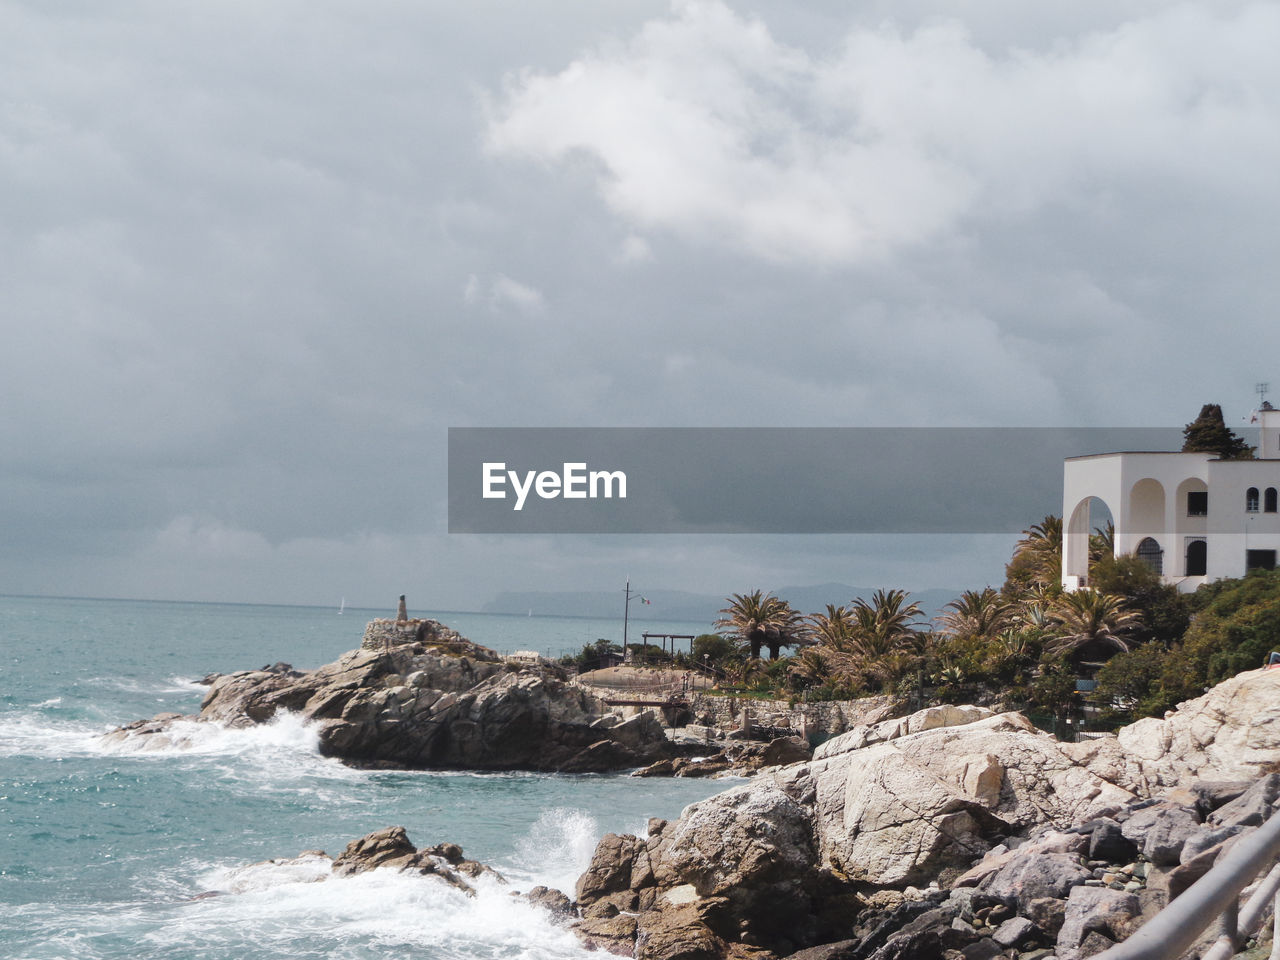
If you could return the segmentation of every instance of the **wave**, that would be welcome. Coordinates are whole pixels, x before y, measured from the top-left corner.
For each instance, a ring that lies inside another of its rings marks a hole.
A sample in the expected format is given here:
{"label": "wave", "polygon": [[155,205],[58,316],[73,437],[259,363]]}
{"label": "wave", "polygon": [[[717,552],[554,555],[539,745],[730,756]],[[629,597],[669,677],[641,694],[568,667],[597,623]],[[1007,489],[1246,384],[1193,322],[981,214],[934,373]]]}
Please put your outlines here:
{"label": "wave", "polygon": [[318,730],[297,713],[279,712],[269,722],[242,726],[232,726],[216,721],[203,721],[185,718],[172,721],[161,734],[112,740],[99,740],[100,752],[113,755],[149,755],[162,754],[240,756],[265,752],[318,754]]}
{"label": "wave", "polygon": [[318,732],[298,714],[281,712],[268,723],[246,726],[230,726],[216,721],[174,720],[163,735],[106,739],[114,728],[95,722],[50,717],[39,710],[38,708],[0,714],[0,756],[28,756],[52,758],[110,756],[166,756],[267,757],[280,760],[288,755],[318,757]]}
{"label": "wave", "polygon": [[163,954],[200,942],[210,953],[273,954],[280,957],[330,955],[380,955],[385,949],[410,947],[433,960],[462,960],[466,958],[526,958],[530,960],[568,960],[587,956],[570,932],[552,924],[545,911],[512,897],[511,888],[483,877],[473,899],[436,878],[381,869],[350,877],[333,877],[326,857],[301,857],[291,860],[213,869],[200,878],[211,892],[182,904],[163,926],[142,933],[140,940]]}
{"label": "wave", "polygon": [[601,834],[597,818],[588,812],[573,808],[558,807],[545,810],[523,838],[517,840],[515,853],[511,863],[499,867],[518,885],[524,883],[526,888],[539,884],[556,888],[572,896],[576,880],[587,868]]}
{"label": "wave", "polygon": [[94,747],[94,743],[106,730],[102,724],[52,718],[39,711],[39,707],[50,706],[45,703],[32,710],[20,710],[0,715],[0,757],[26,756],[56,758],[93,755],[99,752]]}

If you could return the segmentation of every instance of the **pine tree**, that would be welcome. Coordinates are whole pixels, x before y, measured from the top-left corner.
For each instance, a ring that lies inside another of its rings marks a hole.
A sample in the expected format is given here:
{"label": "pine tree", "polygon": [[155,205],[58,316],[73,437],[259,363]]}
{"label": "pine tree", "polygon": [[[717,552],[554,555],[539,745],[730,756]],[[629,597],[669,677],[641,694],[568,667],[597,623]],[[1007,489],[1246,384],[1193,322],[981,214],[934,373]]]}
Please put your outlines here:
{"label": "pine tree", "polygon": [[1197,419],[1185,426],[1182,452],[1199,452],[1216,454],[1220,459],[1253,459],[1254,449],[1226,426],[1220,404],[1204,404]]}

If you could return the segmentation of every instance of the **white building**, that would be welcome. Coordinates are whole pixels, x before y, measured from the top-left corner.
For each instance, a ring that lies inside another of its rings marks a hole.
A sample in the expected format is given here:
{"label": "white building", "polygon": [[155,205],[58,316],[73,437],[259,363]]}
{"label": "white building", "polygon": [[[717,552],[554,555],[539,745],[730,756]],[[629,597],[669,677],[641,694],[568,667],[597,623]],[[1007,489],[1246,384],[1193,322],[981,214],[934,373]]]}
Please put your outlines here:
{"label": "white building", "polygon": [[1121,452],[1069,458],[1064,464],[1062,585],[1071,591],[1087,585],[1091,498],[1098,498],[1108,507],[1115,527],[1115,555],[1134,554],[1144,559],[1181,591],[1189,592],[1205,582],[1226,577],[1240,577],[1254,567],[1275,568],[1280,547],[1280,411],[1265,402],[1256,415],[1261,435],[1256,460],[1218,460],[1213,454],[1170,452]]}

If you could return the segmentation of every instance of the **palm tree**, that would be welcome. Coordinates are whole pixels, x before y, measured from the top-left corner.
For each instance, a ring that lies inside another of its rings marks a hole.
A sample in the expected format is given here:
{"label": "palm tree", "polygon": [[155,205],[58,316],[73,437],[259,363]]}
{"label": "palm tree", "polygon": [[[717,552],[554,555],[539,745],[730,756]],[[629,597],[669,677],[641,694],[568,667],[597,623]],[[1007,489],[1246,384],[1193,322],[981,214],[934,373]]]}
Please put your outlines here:
{"label": "palm tree", "polygon": [[1007,568],[1008,579],[1012,582],[1024,581],[1031,585],[1047,586],[1060,583],[1062,568],[1063,519],[1055,515],[1049,515],[1023,532],[1023,536],[1016,545],[1013,557]]}
{"label": "palm tree", "polygon": [[812,614],[804,618],[809,625],[808,639],[818,645],[838,650],[847,649],[853,634],[854,620],[850,611],[846,606],[826,604],[826,614]]}
{"label": "palm tree", "polygon": [[726,608],[719,611],[723,616],[714,623],[723,635],[736,639],[747,646],[751,659],[758,659],[762,647],[767,647],[773,660],[778,659],[781,647],[795,644],[803,635],[801,615],[780,598],[756,590],[749,594],[733,594]]}
{"label": "palm tree", "polygon": [[967,590],[958,599],[947,604],[948,613],[939,618],[941,631],[954,637],[966,638],[989,639],[996,637],[1013,622],[1015,611],[1014,605],[992,588],[988,587],[982,590]]}
{"label": "palm tree", "polygon": [[1110,644],[1125,652],[1130,646],[1123,636],[1141,623],[1141,615],[1139,611],[1126,608],[1124,598],[1086,588],[1062,595],[1048,612],[1052,630],[1045,644],[1045,653],[1052,656],[1068,654],[1090,643],[1101,642]]}
{"label": "palm tree", "polygon": [[853,622],[851,652],[859,658],[865,671],[883,684],[910,669],[916,646],[922,633],[916,629],[916,621],[923,615],[917,602],[906,603],[909,595],[906,591],[896,589],[886,590],[876,590],[870,602],[858,598],[853,601]]}
{"label": "palm tree", "polygon": [[1097,564],[1102,558],[1115,556],[1115,530],[1114,523],[1110,521],[1103,527],[1095,528],[1089,539],[1088,551],[1090,568]]}

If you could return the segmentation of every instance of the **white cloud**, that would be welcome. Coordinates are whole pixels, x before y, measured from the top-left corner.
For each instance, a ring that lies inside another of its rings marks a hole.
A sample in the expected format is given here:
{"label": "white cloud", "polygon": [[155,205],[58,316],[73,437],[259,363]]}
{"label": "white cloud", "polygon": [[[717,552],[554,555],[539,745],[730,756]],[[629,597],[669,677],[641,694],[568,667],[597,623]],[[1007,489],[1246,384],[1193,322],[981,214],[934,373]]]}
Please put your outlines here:
{"label": "white cloud", "polygon": [[511,310],[527,315],[536,315],[543,312],[545,306],[543,294],[534,287],[522,283],[500,273],[485,282],[473,273],[468,277],[463,294],[464,302],[471,306],[486,306],[497,313]]}
{"label": "white cloud", "polygon": [[740,16],[718,0],[675,0],[671,16],[647,23],[626,45],[607,45],[584,54],[558,73],[525,73],[513,79],[490,119],[489,149],[555,163],[583,155],[597,166],[599,188],[610,209],[640,230],[667,230],[697,242],[730,246],[772,261],[865,262],[964,228],[968,218],[1018,216],[1053,203],[1093,198],[1105,203],[1108,190],[1138,180],[1231,195],[1265,186],[1280,155],[1279,67],[1267,39],[1280,33],[1280,7],[1258,4],[1221,16],[1211,6],[1180,5],[1034,52],[1013,47],[989,54],[958,23],[930,21],[907,34],[890,27],[851,29],[834,55],[822,58],[776,41],[761,21]]}

